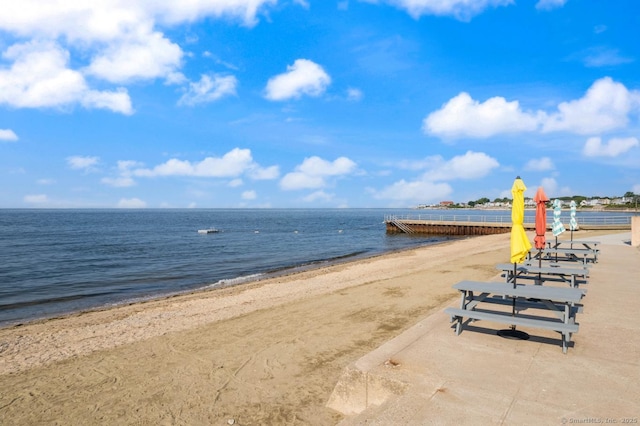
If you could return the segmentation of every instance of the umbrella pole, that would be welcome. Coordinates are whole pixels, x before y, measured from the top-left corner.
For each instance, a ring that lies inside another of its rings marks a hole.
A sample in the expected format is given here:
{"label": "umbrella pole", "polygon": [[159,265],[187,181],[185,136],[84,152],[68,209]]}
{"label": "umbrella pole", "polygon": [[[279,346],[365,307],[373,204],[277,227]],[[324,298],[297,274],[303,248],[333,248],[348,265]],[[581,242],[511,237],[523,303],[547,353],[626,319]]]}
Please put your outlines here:
{"label": "umbrella pole", "polygon": [[[516,330],[516,326],[512,324],[510,329],[506,329],[500,330],[496,333],[501,337],[512,339],[527,340],[531,337],[527,333],[520,330]],[[514,261],[513,280],[513,284],[515,290],[516,287],[516,281],[517,265]],[[516,297],[512,295],[512,317],[515,317]]]}
{"label": "umbrella pole", "polygon": [[573,249],[573,228],[571,228],[571,243],[570,248]]}
{"label": "umbrella pole", "polygon": [[[541,249],[540,247],[538,256],[539,262],[539,268],[541,268],[542,264],[542,247]],[[541,285],[542,281],[541,280],[541,273],[539,272],[538,280],[538,284]]]}
{"label": "umbrella pole", "polygon": [[[517,265],[514,261],[513,267],[514,265],[513,274],[513,287],[515,290],[517,286],[516,281]],[[514,295],[512,298],[512,317],[515,317],[516,297]],[[516,330],[516,326],[512,324],[511,329],[515,334]]]}

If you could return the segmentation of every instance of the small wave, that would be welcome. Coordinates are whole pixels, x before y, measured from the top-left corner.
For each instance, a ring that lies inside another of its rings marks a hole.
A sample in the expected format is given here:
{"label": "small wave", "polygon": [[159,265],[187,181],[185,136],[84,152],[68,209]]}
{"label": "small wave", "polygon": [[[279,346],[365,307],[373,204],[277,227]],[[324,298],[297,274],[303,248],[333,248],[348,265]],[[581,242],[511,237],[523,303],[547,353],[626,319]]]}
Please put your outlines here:
{"label": "small wave", "polygon": [[206,289],[223,287],[232,286],[252,281],[255,281],[266,275],[261,273],[257,273],[255,274],[247,275],[229,279],[223,279],[216,282],[203,288]]}

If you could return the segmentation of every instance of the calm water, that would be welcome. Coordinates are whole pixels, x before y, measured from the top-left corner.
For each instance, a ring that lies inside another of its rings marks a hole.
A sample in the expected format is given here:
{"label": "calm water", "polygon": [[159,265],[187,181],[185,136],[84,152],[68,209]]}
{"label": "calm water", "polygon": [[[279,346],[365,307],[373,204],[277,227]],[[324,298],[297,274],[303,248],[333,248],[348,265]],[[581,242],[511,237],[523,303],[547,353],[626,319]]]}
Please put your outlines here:
{"label": "calm water", "polygon": [[[383,221],[385,214],[412,214],[412,210],[359,209],[241,210],[214,209],[210,210],[0,210],[0,326],[92,308],[188,291],[204,287],[236,284],[257,276],[303,266],[361,256],[366,256],[443,241],[443,237],[398,235],[387,235]],[[196,230],[210,227],[221,229],[220,233],[203,235]]]}

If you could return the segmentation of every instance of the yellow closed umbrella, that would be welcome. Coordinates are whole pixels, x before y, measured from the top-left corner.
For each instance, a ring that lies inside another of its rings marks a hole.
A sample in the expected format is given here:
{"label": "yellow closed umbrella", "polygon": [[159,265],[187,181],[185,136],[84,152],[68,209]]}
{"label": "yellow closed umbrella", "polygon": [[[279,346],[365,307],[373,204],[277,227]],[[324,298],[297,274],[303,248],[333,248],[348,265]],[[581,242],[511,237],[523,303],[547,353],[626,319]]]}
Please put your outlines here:
{"label": "yellow closed umbrella", "polygon": [[[511,241],[510,243],[511,255],[510,259],[514,266],[512,281],[514,290],[517,288],[516,279],[517,275],[516,264],[524,261],[532,246],[526,235],[523,225],[524,219],[524,192],[527,188],[522,180],[519,176],[514,181],[511,192],[513,196],[512,215]],[[499,330],[498,335],[507,338],[520,339],[525,340],[529,338],[528,334],[519,330],[516,330],[516,326],[512,324],[510,329]],[[512,296],[512,316],[515,317],[516,311],[516,297]]]}
{"label": "yellow closed umbrella", "polygon": [[532,246],[526,235],[523,225],[524,219],[524,192],[527,188],[522,180],[518,175],[514,182],[511,190],[513,198],[512,211],[512,223],[510,249],[511,249],[511,255],[510,259],[511,263],[523,263]]}

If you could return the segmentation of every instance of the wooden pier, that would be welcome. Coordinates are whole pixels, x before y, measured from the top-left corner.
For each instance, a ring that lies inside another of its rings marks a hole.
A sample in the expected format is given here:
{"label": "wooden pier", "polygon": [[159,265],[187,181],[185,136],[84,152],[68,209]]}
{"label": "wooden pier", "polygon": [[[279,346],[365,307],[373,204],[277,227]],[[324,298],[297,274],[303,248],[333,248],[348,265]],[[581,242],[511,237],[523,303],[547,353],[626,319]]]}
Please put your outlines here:
{"label": "wooden pier", "polygon": [[398,233],[417,234],[450,235],[455,236],[470,235],[486,235],[503,233],[507,233],[511,231],[511,224],[499,223],[486,223],[470,222],[448,221],[437,221],[399,219],[395,220],[386,220],[386,232],[392,234]]}
{"label": "wooden pier", "polygon": [[[468,216],[464,215],[450,216],[433,215],[436,217],[422,217],[414,218],[398,216],[385,216],[386,232],[390,234],[404,233],[409,234],[423,234],[457,236],[473,236],[497,234],[510,232],[512,225],[510,216]],[[599,222],[589,223],[579,223],[579,229],[588,230],[600,229],[613,230],[631,230],[630,221],[610,221],[604,220]],[[526,217],[523,226],[527,231],[535,230],[535,223]],[[551,231],[553,220],[548,220],[547,229]],[[569,232],[568,225],[565,226]]]}

